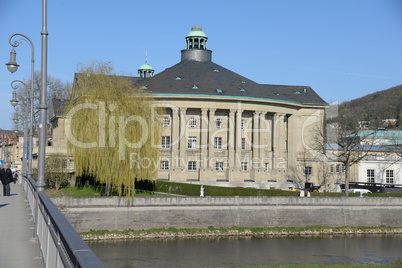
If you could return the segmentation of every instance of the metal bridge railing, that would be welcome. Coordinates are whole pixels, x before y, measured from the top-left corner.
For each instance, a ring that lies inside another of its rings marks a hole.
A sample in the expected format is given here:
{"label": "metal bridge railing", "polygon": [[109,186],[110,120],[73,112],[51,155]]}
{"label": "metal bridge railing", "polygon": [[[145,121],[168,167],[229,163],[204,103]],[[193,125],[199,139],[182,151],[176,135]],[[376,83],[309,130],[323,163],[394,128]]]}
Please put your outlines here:
{"label": "metal bridge railing", "polygon": [[64,216],[45,193],[36,191],[35,181],[31,179],[23,179],[23,184],[27,199],[29,203],[35,223],[35,231],[34,235],[38,240],[42,257],[45,267],[54,268],[103,268],[104,266]]}

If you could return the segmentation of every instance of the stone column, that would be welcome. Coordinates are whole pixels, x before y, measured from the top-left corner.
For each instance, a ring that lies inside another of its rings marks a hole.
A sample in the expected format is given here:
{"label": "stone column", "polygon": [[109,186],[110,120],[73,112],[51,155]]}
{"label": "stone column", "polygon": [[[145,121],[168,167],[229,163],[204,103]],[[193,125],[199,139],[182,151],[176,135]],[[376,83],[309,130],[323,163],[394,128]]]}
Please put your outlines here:
{"label": "stone column", "polygon": [[284,159],[285,141],[285,137],[284,118],[285,114],[281,113],[276,113],[274,116],[274,123],[273,121],[274,129],[274,142],[273,140],[274,148],[273,152],[274,154],[274,167],[272,167],[276,169],[279,168],[283,168]]}
{"label": "stone column", "polygon": [[228,120],[229,125],[229,129],[228,150],[228,169],[236,168],[235,167],[235,157],[234,153],[235,145],[235,114],[236,110],[231,109],[229,112],[229,116]]}
{"label": "stone column", "polygon": [[289,116],[288,121],[288,146],[287,155],[289,160],[289,164],[296,165],[297,163],[297,155],[303,151],[303,147],[304,145],[301,137],[302,137],[301,129],[300,125],[301,117],[302,116],[294,114]]}
{"label": "stone column", "polygon": [[272,146],[272,169],[275,173],[277,169],[278,155],[279,155],[277,145],[278,141],[278,137],[277,128],[279,115],[276,113],[274,113],[272,117],[272,132],[271,130],[272,136],[271,144]]}
{"label": "stone column", "polygon": [[265,119],[266,113],[267,112],[261,112],[259,118],[259,131],[260,129],[259,138],[259,143],[260,147],[258,156],[261,162],[264,157],[265,157],[265,151],[268,150],[268,137],[267,139],[269,129],[267,120]]}
{"label": "stone column", "polygon": [[259,119],[260,112],[256,111],[253,114],[252,133],[253,137],[252,135],[252,168],[254,169],[258,169],[259,165]]}
{"label": "stone column", "polygon": [[186,166],[186,154],[187,142],[187,138],[186,131],[187,127],[186,112],[187,108],[180,108],[180,141],[179,160],[179,165],[182,169],[184,168],[185,170]]}
{"label": "stone column", "polygon": [[178,168],[179,166],[179,148],[180,138],[179,129],[180,131],[179,125],[179,121],[178,108],[176,107],[172,107],[172,118],[171,131],[172,135],[171,140],[171,144],[172,150],[171,148],[172,157],[172,161],[171,165],[173,170]]}
{"label": "stone column", "polygon": [[235,163],[234,167],[238,170],[240,170],[240,162],[242,150],[241,149],[241,145],[242,131],[241,126],[242,114],[242,110],[237,110],[236,113],[235,139],[236,140],[235,144],[236,148],[235,153]]}
{"label": "stone column", "polygon": [[201,109],[200,130],[200,136],[201,141],[200,142],[201,146],[200,163],[200,168],[202,169],[206,169],[208,164],[208,109],[204,108]]}
{"label": "stone column", "polygon": [[215,126],[215,113],[216,109],[209,109],[209,119],[208,121],[209,125],[209,129],[208,148],[208,167],[209,169],[213,169],[214,148],[214,135],[216,127]]}

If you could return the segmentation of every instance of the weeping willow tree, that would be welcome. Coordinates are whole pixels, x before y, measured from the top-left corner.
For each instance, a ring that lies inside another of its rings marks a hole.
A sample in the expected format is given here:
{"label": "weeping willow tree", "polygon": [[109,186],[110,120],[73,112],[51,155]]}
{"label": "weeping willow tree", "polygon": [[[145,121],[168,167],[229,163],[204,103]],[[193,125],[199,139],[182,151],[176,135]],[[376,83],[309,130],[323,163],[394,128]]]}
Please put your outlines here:
{"label": "weeping willow tree", "polygon": [[135,192],[134,187],[135,179],[154,179],[156,174],[159,151],[155,141],[159,140],[160,126],[157,119],[159,112],[155,107],[155,100],[148,94],[139,88],[133,88],[128,77],[116,76],[112,67],[109,63],[94,62],[89,65],[80,67],[80,73],[76,75],[73,90],[72,98],[66,110],[66,133],[68,140],[68,151],[74,158],[76,175],[94,177],[99,183],[114,187],[120,196],[133,197]]}

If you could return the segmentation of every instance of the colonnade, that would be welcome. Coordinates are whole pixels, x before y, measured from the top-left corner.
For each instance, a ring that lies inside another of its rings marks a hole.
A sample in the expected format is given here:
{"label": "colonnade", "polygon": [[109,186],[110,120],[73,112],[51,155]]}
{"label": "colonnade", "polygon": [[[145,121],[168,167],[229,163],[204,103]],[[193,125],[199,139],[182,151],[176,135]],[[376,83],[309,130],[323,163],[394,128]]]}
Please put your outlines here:
{"label": "colonnade", "polygon": [[[206,171],[215,171],[215,159],[224,159],[225,164],[224,171],[231,172],[246,171],[268,172],[287,168],[289,156],[289,150],[290,146],[298,147],[297,141],[300,133],[289,131],[289,124],[297,126],[300,119],[295,115],[274,112],[233,109],[198,108],[184,108],[172,107],[168,112],[170,121],[171,149],[171,169],[183,171],[187,169],[187,163],[190,159],[197,162],[197,170]],[[188,136],[195,136],[197,140],[196,148],[188,149]],[[223,142],[222,148],[214,148],[214,137],[221,137]],[[195,127],[189,127],[189,118],[194,118],[197,123]],[[222,126],[217,127],[216,118],[222,119]],[[247,171],[242,167],[242,162],[248,165]]]}

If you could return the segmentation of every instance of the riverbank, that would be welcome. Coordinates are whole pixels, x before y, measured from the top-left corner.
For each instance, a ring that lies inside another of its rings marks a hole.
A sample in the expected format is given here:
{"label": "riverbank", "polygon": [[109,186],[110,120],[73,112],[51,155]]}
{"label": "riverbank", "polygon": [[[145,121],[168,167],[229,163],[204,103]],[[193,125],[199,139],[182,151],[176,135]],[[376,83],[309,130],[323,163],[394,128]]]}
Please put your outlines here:
{"label": "riverbank", "polygon": [[134,239],[155,239],[178,238],[226,237],[257,236],[312,236],[335,235],[372,235],[379,234],[383,235],[402,234],[402,227],[390,227],[386,226],[374,227],[339,227],[321,226],[299,227],[264,227],[242,228],[237,227],[227,228],[216,228],[211,226],[206,229],[190,228],[164,228],[141,230],[125,230],[121,231],[97,230],[92,230],[88,232],[81,232],[80,234],[84,241],[105,240]]}
{"label": "riverbank", "polygon": [[[352,265],[342,264],[340,265],[288,265],[272,266],[268,266],[248,267],[241,267],[244,268],[368,268],[366,267],[373,268],[384,268],[401,267],[400,264],[384,265]],[[236,267],[232,267],[230,268],[234,268]]]}

